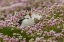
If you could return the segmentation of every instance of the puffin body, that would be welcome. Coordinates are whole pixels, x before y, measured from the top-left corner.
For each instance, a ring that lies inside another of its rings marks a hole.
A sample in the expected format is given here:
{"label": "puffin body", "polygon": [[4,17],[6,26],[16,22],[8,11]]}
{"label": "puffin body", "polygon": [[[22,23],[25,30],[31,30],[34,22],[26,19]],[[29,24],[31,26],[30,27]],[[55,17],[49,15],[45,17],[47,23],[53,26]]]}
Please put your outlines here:
{"label": "puffin body", "polygon": [[20,28],[27,26],[30,26],[34,24],[34,20],[32,19],[26,19],[24,20],[23,20],[21,25]]}
{"label": "puffin body", "polygon": [[[37,14],[32,14],[32,16],[31,17],[28,15],[25,16],[25,19],[23,20],[21,25],[20,28],[25,27],[25,26],[31,26],[31,25],[34,25],[35,23],[34,19],[36,18],[37,19],[40,20],[43,17]],[[31,18],[32,17],[32,18]]]}

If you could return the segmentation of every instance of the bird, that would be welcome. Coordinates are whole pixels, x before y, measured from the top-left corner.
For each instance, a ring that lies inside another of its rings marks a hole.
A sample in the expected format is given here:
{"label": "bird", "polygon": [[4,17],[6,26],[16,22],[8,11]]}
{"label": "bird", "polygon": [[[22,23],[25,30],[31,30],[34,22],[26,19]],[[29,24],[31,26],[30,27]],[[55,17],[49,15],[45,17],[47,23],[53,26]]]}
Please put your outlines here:
{"label": "bird", "polygon": [[[25,14],[23,19],[22,17],[17,23],[19,23],[19,25],[21,25],[23,20],[26,19],[28,18],[27,17],[31,16],[31,14],[29,14],[29,11],[32,9],[28,7],[25,8],[22,10],[25,10]],[[26,17],[26,18],[25,18],[25,17]]]}
{"label": "bird", "polygon": [[25,26],[30,26],[35,24],[35,19],[38,20],[39,20],[43,17],[41,15],[34,13],[36,12],[31,12],[31,8],[30,7],[26,7],[25,11],[26,9],[26,16],[24,16],[24,17],[21,21],[20,19],[18,23],[20,24],[20,28],[27,27]]}

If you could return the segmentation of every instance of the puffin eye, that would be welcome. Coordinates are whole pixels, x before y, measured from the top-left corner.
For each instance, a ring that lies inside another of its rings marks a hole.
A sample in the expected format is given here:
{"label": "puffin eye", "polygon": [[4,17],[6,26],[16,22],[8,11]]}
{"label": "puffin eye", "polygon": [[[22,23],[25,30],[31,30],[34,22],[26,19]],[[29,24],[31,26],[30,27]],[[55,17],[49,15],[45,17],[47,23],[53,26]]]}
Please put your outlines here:
{"label": "puffin eye", "polygon": [[29,19],[28,17],[27,19]]}
{"label": "puffin eye", "polygon": [[26,12],[27,12],[27,11],[26,10]]}
{"label": "puffin eye", "polygon": [[25,19],[30,19],[28,18],[27,18]]}
{"label": "puffin eye", "polygon": [[28,10],[25,11],[28,12]]}

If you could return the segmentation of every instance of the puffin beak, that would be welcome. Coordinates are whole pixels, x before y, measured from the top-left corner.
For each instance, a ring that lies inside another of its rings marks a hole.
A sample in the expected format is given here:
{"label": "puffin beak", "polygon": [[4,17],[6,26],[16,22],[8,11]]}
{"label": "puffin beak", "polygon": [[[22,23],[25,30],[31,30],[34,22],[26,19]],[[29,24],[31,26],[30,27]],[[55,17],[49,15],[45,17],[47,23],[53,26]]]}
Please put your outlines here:
{"label": "puffin beak", "polygon": [[30,11],[29,15],[32,19],[32,13]]}

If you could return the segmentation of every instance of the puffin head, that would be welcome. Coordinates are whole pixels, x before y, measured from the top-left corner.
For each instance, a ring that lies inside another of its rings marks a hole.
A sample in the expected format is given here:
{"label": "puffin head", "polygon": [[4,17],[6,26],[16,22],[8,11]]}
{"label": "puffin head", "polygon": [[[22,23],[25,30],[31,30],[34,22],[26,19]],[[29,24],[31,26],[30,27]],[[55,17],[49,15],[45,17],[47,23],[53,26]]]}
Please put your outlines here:
{"label": "puffin head", "polygon": [[26,15],[29,15],[32,19],[32,15],[31,8],[30,7],[26,7],[24,8]]}

